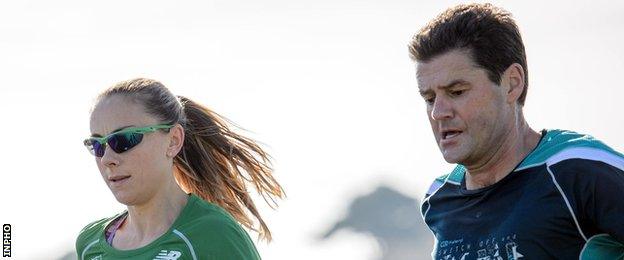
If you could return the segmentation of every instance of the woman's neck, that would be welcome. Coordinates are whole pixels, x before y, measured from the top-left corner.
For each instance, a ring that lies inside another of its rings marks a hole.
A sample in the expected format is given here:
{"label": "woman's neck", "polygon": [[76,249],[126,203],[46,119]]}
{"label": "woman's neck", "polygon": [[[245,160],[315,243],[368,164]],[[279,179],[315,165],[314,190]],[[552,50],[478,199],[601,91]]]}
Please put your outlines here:
{"label": "woman's neck", "polygon": [[135,249],[147,245],[165,233],[169,229],[180,213],[188,201],[188,195],[176,185],[167,189],[161,189],[150,199],[144,203],[139,205],[128,206],[128,215],[126,220],[122,227],[118,230],[113,243],[114,247],[121,249]]}

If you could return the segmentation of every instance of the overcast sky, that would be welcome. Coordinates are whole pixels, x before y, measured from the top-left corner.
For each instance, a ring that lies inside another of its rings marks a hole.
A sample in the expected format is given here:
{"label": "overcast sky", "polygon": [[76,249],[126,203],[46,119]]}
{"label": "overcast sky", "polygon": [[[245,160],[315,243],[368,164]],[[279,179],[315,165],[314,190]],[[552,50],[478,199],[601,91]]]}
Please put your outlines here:
{"label": "overcast sky", "polygon": [[[374,259],[380,252],[372,237],[345,231],[322,243],[313,239],[345,214],[350,200],[385,184],[418,199],[433,179],[453,168],[442,160],[429,127],[423,102],[418,94],[413,65],[407,55],[408,40],[423,24],[457,1],[337,1],[262,1],[42,1],[0,1],[0,112],[3,118],[0,180],[2,195],[0,222],[13,225],[13,256],[19,259],[52,258],[71,250],[79,230],[89,222],[123,211],[102,180],[93,159],[80,142],[89,135],[88,111],[97,92],[119,81],[137,77],[150,77],[165,83],[174,93],[197,100],[249,130],[251,136],[264,143],[274,158],[275,174],[289,195],[277,212],[261,206],[261,212],[273,230],[274,243],[257,243],[263,259],[364,259]],[[523,34],[527,51],[530,86],[524,113],[534,129],[561,128],[592,134],[618,150],[624,150],[621,77],[624,71],[624,30],[623,1],[587,1],[495,2],[513,13]]]}

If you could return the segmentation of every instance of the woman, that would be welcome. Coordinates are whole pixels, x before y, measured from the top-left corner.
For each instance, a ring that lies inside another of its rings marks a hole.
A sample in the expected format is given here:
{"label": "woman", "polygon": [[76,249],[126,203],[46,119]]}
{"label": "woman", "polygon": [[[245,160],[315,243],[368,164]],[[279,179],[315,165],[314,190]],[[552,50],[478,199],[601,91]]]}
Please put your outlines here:
{"label": "woman", "polygon": [[[252,185],[274,207],[276,198],[284,198],[283,190],[273,177],[267,154],[252,140],[232,132],[228,127],[225,120],[210,110],[184,97],[174,95],[159,82],[148,79],[135,79],[119,83],[99,95],[90,117],[91,137],[83,142],[95,157],[95,161],[104,180],[118,201],[127,206],[127,210],[114,216],[91,223],[82,230],[77,238],[76,247],[79,259],[254,259],[260,258],[250,238],[240,224],[259,233],[261,237],[271,240],[271,234],[248,194],[248,185]],[[259,228],[254,225],[257,220]]]}

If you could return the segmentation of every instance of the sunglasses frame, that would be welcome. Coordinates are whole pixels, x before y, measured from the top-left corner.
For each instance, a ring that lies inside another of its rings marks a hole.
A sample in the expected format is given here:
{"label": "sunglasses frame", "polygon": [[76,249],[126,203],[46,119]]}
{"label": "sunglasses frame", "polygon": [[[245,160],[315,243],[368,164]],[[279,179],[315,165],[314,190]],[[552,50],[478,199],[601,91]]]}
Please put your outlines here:
{"label": "sunglasses frame", "polygon": [[96,154],[95,149],[91,149],[90,147],[93,147],[92,142],[95,141],[101,144],[105,150],[108,145],[108,140],[115,135],[122,134],[130,133],[135,134],[142,134],[154,132],[161,129],[171,129],[175,125],[160,124],[158,125],[154,125],[142,127],[132,127],[128,128],[115,132],[109,134],[103,137],[91,137],[84,140],[83,143],[88,149],[90,153],[98,157]]}

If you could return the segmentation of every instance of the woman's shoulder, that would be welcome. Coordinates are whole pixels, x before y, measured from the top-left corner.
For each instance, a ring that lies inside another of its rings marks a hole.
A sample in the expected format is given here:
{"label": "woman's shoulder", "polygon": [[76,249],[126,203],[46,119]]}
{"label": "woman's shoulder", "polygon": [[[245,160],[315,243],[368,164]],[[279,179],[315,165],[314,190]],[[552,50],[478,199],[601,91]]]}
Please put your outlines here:
{"label": "woman's shoulder", "polygon": [[120,213],[113,216],[100,219],[92,222],[88,224],[80,231],[76,240],[76,247],[78,248],[83,247],[87,244],[97,240],[104,231],[104,230],[109,223],[123,213]]}
{"label": "woman's shoulder", "polygon": [[217,205],[203,200],[195,195],[191,195],[191,203],[192,203],[186,212],[182,213],[186,216],[183,216],[184,220],[180,224],[180,228],[189,229],[194,229],[199,228],[203,229],[208,228],[212,230],[218,230],[224,227],[233,227],[236,229],[241,228],[237,221],[224,209]]}
{"label": "woman's shoulder", "polygon": [[214,259],[258,259],[259,257],[253,242],[245,230],[228,212],[216,205],[205,201],[198,197],[193,201],[192,210],[188,214],[183,222],[176,227],[174,232],[199,248],[201,252],[208,253],[211,257],[220,256]]}

